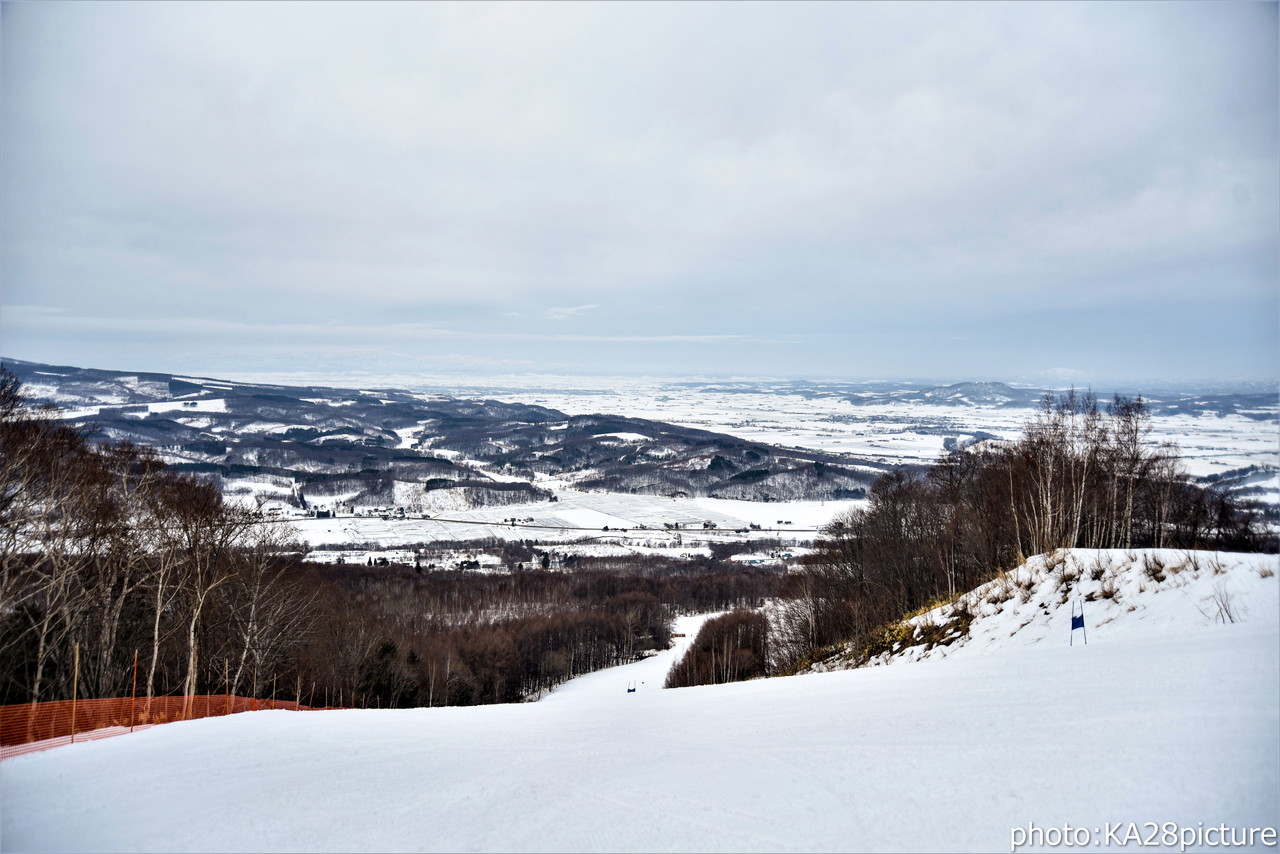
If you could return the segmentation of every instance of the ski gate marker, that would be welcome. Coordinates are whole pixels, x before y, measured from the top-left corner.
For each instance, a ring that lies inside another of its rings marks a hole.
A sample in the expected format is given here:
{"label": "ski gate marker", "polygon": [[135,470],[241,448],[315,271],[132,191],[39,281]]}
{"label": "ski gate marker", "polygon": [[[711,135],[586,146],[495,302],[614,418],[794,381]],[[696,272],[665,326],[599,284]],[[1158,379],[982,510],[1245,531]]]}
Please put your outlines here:
{"label": "ski gate marker", "polygon": [[1074,631],[1079,628],[1083,634],[1085,644],[1087,645],[1087,631],[1085,628],[1083,608],[1083,602],[1079,600],[1079,614],[1076,614],[1075,601],[1072,605],[1072,609],[1069,646],[1073,645]]}

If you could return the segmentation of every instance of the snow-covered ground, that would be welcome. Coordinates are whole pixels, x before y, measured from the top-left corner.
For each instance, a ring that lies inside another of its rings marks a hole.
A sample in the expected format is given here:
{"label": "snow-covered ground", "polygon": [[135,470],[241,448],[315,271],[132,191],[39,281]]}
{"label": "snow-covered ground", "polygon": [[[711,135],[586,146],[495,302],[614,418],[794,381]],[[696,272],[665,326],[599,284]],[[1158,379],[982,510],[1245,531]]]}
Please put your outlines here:
{"label": "snow-covered ground", "polygon": [[[1068,643],[1110,642],[1124,637],[1176,632],[1207,623],[1280,623],[1280,586],[1277,582],[1280,560],[1276,555],[1164,549],[1072,549],[1039,556],[958,597],[956,602],[937,606],[904,621],[900,637],[891,650],[872,658],[869,665],[1007,653],[1010,648],[1068,639]],[[851,657],[848,650],[814,666],[818,671],[848,667]],[[1084,630],[1071,631],[1073,616],[1084,614]]]}
{"label": "snow-covered ground", "polygon": [[[1125,588],[1123,608],[1085,607],[1089,642],[1068,646],[1069,624],[1045,621],[1046,634],[969,645],[977,654],[719,686],[657,690],[674,653],[571,681],[536,704],[402,711],[262,712],[155,727],[150,731],[8,759],[0,767],[0,846],[6,850],[407,851],[728,851],[1009,850],[1017,829],[1084,828],[1089,849],[1124,850],[1156,828],[1274,828],[1280,815],[1280,626],[1275,559],[1223,560],[1221,573],[1205,562],[1205,581],[1232,591],[1241,622],[1222,622],[1190,588]],[[1003,600],[1009,613],[1044,610],[1035,594]],[[1268,850],[1255,832],[1253,850]]]}
{"label": "snow-covered ground", "polygon": [[[851,454],[889,464],[930,463],[944,452],[944,437],[971,435],[978,431],[1009,439],[1019,437],[1032,409],[979,404],[957,407],[905,402],[855,403],[838,396],[811,396],[773,388],[761,380],[756,390],[717,391],[711,386],[649,378],[530,378],[523,384],[513,376],[478,382],[466,392],[512,402],[541,405],[576,415],[611,413],[651,419],[733,435],[747,440],[827,452]],[[1201,477],[1253,465],[1269,466],[1268,485],[1276,483],[1275,469],[1280,463],[1280,449],[1277,445],[1276,410],[1272,407],[1263,421],[1240,414],[1163,414],[1153,417],[1151,443],[1176,442],[1190,475]],[[405,388],[423,387],[423,380],[407,380]],[[436,379],[437,387],[448,387],[444,378]],[[1279,488],[1271,500],[1280,500]]]}
{"label": "snow-covered ground", "polygon": [[[1033,410],[986,405],[956,407],[904,402],[856,404],[837,396],[808,396],[771,388],[764,382],[754,391],[718,391],[713,388],[652,378],[500,377],[459,388],[437,377],[435,390],[553,408],[572,415],[607,413],[653,419],[786,447],[851,455],[889,465],[930,463],[943,454],[945,438],[986,434],[1012,440],[1020,436]],[[1280,504],[1280,451],[1275,417],[1260,421],[1240,414],[1164,414],[1153,417],[1150,444],[1176,443],[1187,472],[1194,477],[1221,475],[1253,465],[1260,468],[1247,484],[1263,488],[1262,500]],[[569,480],[542,479],[538,484],[561,495],[582,496],[580,503],[616,517],[612,523],[600,518],[600,526],[635,528],[664,517],[665,497],[627,496],[628,506],[611,496],[576,492]],[[775,505],[732,501],[732,505],[711,501],[706,510],[724,513],[721,528],[739,527],[746,521],[773,527],[779,521],[805,515],[804,527],[817,528],[844,508],[812,502],[819,512],[791,503]],[[438,536],[511,538],[512,533],[486,529]],[[400,378],[405,388],[431,387],[427,380]],[[500,507],[498,517],[537,515]],[[314,546],[338,541],[331,539],[311,540]]]}
{"label": "snow-covered ground", "polygon": [[[347,516],[289,521],[301,539],[320,551],[327,546],[378,543],[390,548],[405,544],[453,540],[497,539],[566,542],[587,539],[641,551],[687,551],[695,545],[753,538],[812,540],[818,530],[837,515],[863,503],[856,500],[771,503],[709,498],[679,498],[555,489],[557,501],[497,506],[437,513],[430,520]],[[747,530],[746,537],[734,532]]]}
{"label": "snow-covered ground", "polygon": [[558,686],[539,702],[546,703],[578,702],[613,697],[632,688],[635,694],[648,694],[662,690],[668,671],[685,653],[704,622],[724,612],[679,616],[672,626],[673,638],[671,647],[632,664],[602,670],[576,678]]}

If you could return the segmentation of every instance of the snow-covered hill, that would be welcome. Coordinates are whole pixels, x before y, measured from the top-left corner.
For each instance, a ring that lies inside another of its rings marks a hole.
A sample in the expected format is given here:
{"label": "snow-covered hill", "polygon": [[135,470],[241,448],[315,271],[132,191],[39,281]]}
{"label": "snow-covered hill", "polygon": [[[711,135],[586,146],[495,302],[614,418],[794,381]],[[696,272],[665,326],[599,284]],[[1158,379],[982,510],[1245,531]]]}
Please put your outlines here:
{"label": "snow-covered hill", "polygon": [[256,502],[262,477],[288,479],[291,489],[273,500],[334,511],[341,505],[369,508],[394,504],[421,513],[549,500],[548,481],[585,490],[669,497],[702,497],[773,502],[858,499],[886,465],[845,454],[775,445],[654,419],[597,413],[573,415],[528,403],[470,399],[398,389],[268,385],[153,373],[139,374],[12,361],[7,363],[35,401],[72,405],[59,416],[74,424],[96,424],[95,439],[130,442],[155,448],[169,465],[215,478],[227,492]]}
{"label": "snow-covered hill", "polygon": [[[1280,614],[1275,559],[1207,555],[1144,589],[1145,555],[1107,554],[1101,579],[1091,579],[1093,554],[1074,554],[1032,584],[1026,603],[1018,591],[973,623],[973,638],[943,659],[680,690],[659,690],[655,678],[675,655],[597,673],[563,686],[541,702],[518,705],[397,711],[263,712],[156,727],[145,732],[15,758],[0,764],[0,846],[6,850],[407,851],[799,851],[1008,851],[1018,828],[1084,828],[1090,850],[1124,850],[1165,822],[1187,829],[1275,827],[1280,810]],[[1116,579],[1117,596],[1085,605],[1089,643],[1068,646],[1069,612],[1053,582],[1075,564],[1083,571],[1068,597]],[[1204,596],[1221,585],[1239,622],[1221,622]]]}
{"label": "snow-covered hill", "polygon": [[[1276,573],[1280,566],[1277,556],[1163,549],[1101,550],[1076,549],[1035,556],[1020,566],[948,603],[914,616],[881,639],[884,650],[873,656],[868,665],[990,653],[1007,653],[1012,648],[1043,643],[1106,643],[1133,636],[1148,638],[1214,623],[1279,622]],[[814,671],[848,668],[858,659],[857,650],[849,648],[815,665]],[[1072,614],[1084,614],[1083,630],[1071,631]]]}

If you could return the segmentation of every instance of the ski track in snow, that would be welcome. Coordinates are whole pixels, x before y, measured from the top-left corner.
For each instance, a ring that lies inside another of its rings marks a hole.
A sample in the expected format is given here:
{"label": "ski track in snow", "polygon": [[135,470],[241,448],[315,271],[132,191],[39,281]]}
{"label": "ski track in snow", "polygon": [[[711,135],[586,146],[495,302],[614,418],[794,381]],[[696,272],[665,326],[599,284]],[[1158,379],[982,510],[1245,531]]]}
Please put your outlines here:
{"label": "ski track in snow", "polygon": [[1090,643],[1070,646],[1063,623],[1037,643],[1015,642],[938,660],[676,690],[657,690],[667,670],[704,617],[681,619],[677,647],[648,659],[570,681],[534,704],[387,711],[261,712],[161,726],[139,733],[9,759],[0,766],[0,848],[45,851],[622,851],[1009,850],[1012,827],[1146,822],[1274,828],[1280,808],[1280,607],[1273,557],[1234,562],[1221,575],[1248,608],[1245,622],[1221,624],[1185,608],[1184,593],[1130,592],[1142,606],[1099,628],[1089,616]]}

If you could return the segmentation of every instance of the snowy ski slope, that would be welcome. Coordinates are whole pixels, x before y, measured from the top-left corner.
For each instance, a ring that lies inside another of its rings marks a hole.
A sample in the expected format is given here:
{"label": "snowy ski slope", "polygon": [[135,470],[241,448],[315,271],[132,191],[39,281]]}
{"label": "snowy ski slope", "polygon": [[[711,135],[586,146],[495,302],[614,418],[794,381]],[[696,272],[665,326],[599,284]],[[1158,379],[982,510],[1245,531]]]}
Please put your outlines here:
{"label": "snowy ski slope", "polygon": [[[967,654],[887,666],[678,690],[657,689],[675,652],[573,681],[535,704],[402,711],[263,712],[156,727],[145,732],[6,760],[0,768],[0,848],[43,851],[1008,851],[1015,828],[1071,825],[1097,832],[1095,850],[1121,850],[1104,831],[1170,821],[1179,826],[1275,827],[1280,810],[1280,613],[1275,558],[1217,556],[1202,583],[1231,591],[1241,622],[1220,621],[1195,582],[1143,587],[1123,569],[1121,608],[1085,607],[1090,643],[1068,646],[1069,604],[1011,597],[1000,612],[976,619]],[[1029,616],[1034,626],[996,638]]]}

